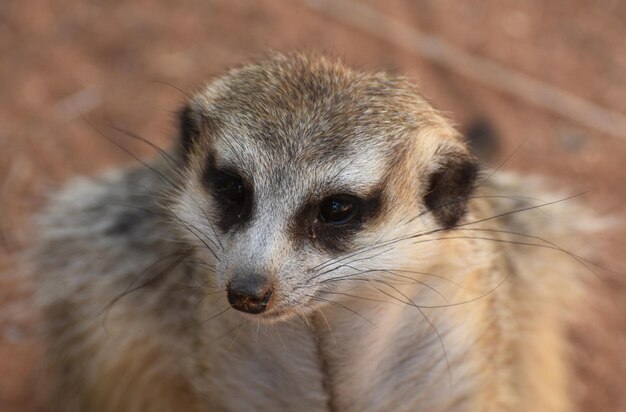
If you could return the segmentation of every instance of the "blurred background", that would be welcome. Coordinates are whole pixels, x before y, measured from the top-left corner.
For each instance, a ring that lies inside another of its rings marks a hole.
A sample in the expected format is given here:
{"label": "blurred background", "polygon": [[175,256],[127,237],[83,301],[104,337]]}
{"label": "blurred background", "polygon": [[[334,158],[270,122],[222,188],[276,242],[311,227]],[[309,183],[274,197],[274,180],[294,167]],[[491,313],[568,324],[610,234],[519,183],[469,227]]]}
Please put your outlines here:
{"label": "blurred background", "polygon": [[[74,175],[94,175],[110,167],[132,163],[133,159],[101,136],[108,135],[142,157],[153,156],[151,149],[116,130],[127,129],[165,148],[175,134],[174,115],[186,95],[229,68],[256,59],[269,50],[299,50],[330,54],[357,68],[404,73],[414,80],[436,107],[448,113],[466,135],[498,142],[494,150],[486,155],[493,166],[504,163],[502,169],[549,176],[552,187],[572,193],[586,192],[583,201],[600,213],[626,219],[626,3],[622,0],[465,0],[265,0],[99,1],[41,0],[20,1],[0,0],[0,411],[35,411],[40,343],[37,339],[37,314],[33,307],[30,278],[18,273],[17,256],[33,237],[31,215],[42,206],[45,196]],[[600,278],[589,282],[593,297],[584,307],[570,336],[575,345],[573,393],[582,411],[626,411],[626,276],[599,271]],[[626,275],[626,229],[618,222],[612,231],[587,242],[599,251],[598,262]]]}

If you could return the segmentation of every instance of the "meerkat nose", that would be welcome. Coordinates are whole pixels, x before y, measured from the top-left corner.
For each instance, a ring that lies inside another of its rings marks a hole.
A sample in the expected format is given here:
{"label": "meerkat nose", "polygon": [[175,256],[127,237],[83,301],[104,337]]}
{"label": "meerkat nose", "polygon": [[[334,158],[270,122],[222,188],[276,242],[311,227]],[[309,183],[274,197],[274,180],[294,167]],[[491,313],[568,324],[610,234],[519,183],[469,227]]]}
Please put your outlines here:
{"label": "meerkat nose", "polygon": [[272,294],[272,289],[271,284],[267,278],[261,275],[249,274],[251,275],[235,275],[227,286],[228,300],[230,304],[234,309],[251,314],[258,314],[263,312],[268,308]]}

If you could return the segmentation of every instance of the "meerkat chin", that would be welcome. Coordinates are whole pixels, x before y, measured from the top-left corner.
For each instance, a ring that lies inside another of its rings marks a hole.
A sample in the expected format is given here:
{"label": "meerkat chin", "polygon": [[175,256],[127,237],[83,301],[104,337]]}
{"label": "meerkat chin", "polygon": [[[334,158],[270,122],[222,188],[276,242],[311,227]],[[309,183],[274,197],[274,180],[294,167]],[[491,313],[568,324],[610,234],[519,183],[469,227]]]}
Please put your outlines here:
{"label": "meerkat chin", "polygon": [[549,217],[532,209],[542,207],[520,196],[536,196],[542,189],[532,180],[500,173],[482,173],[464,138],[425,100],[409,80],[387,74],[357,72],[331,59],[297,55],[273,55],[258,63],[236,68],[197,92],[179,113],[180,135],[174,148],[146,165],[115,171],[99,178],[74,182],[56,196],[42,217],[41,236],[30,257],[39,276],[38,289],[48,347],[45,358],[51,385],[49,411],[416,411],[562,411],[570,409],[566,331],[568,316],[580,294],[577,262],[557,247],[541,247],[538,238],[565,243],[578,207],[565,202]]}

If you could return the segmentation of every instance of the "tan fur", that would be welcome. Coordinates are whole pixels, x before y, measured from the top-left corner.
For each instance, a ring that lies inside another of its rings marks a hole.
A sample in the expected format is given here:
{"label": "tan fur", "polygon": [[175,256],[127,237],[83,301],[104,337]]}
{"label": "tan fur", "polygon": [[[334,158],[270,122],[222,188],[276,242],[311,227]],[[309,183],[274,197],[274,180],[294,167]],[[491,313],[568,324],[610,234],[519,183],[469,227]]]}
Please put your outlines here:
{"label": "tan fur", "polygon": [[[568,202],[534,210],[522,210],[552,200],[531,180],[500,173],[477,177],[477,189],[467,198],[467,212],[450,228],[441,227],[440,207],[432,210],[425,204],[431,175],[473,162],[462,137],[417,92],[410,82],[383,74],[363,74],[321,57],[279,56],[231,72],[193,97],[187,119],[193,132],[184,156],[177,150],[148,166],[69,186],[57,199],[43,219],[41,242],[31,256],[41,280],[38,294],[46,316],[47,354],[53,384],[52,409],[63,411],[327,410],[332,411],[570,411],[567,359],[567,321],[581,295],[578,281],[583,265],[559,247],[568,247],[573,234],[572,215],[582,220],[584,212]],[[317,219],[294,224],[301,206],[347,186],[361,196],[382,192],[380,210],[363,223],[341,254],[319,244],[322,225]],[[219,230],[219,200],[203,184],[208,161],[221,168],[228,162],[254,181],[255,209],[246,225],[232,230]],[[245,315],[230,309],[223,290],[241,270],[261,272],[275,283],[268,315]],[[466,202],[462,190],[451,180],[452,203]]]}

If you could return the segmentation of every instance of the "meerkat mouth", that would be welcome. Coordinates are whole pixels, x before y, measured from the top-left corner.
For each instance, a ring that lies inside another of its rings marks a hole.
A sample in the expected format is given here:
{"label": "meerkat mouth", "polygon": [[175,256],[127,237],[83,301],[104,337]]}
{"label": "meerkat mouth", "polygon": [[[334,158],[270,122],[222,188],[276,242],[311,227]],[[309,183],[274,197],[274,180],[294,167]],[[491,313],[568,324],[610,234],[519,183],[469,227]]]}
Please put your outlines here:
{"label": "meerkat mouth", "polygon": [[295,311],[284,308],[279,308],[277,309],[272,309],[262,313],[254,314],[242,312],[240,315],[249,320],[264,323],[272,323],[281,322],[297,316]]}
{"label": "meerkat mouth", "polygon": [[295,304],[293,305],[283,305],[274,307],[270,307],[266,310],[260,313],[241,312],[242,316],[250,320],[272,323],[284,321],[294,318],[305,318],[310,310],[309,305],[301,305]]}

